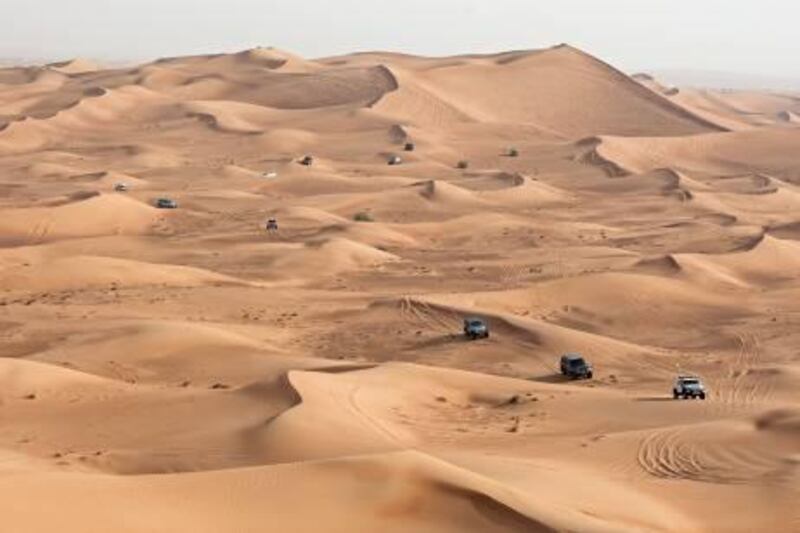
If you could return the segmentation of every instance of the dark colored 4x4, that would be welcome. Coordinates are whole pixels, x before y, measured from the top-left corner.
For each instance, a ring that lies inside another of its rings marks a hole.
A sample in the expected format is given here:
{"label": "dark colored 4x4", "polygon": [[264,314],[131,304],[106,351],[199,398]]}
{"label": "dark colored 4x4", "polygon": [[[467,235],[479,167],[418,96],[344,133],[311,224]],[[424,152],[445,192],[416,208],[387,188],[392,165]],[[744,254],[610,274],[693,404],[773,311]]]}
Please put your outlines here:
{"label": "dark colored 4x4", "polygon": [[489,338],[489,331],[488,326],[485,321],[479,318],[468,318],[464,320],[464,333],[466,337],[472,340],[475,340],[479,338]]}
{"label": "dark colored 4x4", "polygon": [[166,198],[158,198],[156,201],[155,206],[160,209],[174,209],[178,207],[178,205],[176,201],[172,199]]}
{"label": "dark colored 4x4", "polygon": [[562,374],[568,377],[575,379],[581,378],[590,379],[593,377],[593,367],[579,354],[573,353],[569,353],[562,356],[560,362],[560,369]]}

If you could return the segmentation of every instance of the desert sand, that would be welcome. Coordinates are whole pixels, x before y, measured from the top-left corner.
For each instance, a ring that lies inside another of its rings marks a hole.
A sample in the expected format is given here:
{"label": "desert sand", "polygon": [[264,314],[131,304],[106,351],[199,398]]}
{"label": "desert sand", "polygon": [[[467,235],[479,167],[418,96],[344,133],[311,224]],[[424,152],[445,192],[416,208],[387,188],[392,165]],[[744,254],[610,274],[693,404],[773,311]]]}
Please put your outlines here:
{"label": "desert sand", "polygon": [[[130,68],[106,68],[83,59],[0,70],[0,530],[6,532],[211,532],[800,531],[800,95],[669,88],[646,74],[631,77],[574,47],[563,45],[544,50],[437,58],[375,52],[311,60],[270,48],[208,56],[167,58]],[[594,366],[593,380],[570,381],[559,374],[559,356],[580,351]],[[708,388],[707,400],[672,400],[677,374],[699,374]],[[482,316],[490,326],[490,338],[468,342],[461,331],[466,316]],[[157,198],[175,199],[178,209],[156,209]],[[278,231],[264,230],[270,217],[278,221]]]}

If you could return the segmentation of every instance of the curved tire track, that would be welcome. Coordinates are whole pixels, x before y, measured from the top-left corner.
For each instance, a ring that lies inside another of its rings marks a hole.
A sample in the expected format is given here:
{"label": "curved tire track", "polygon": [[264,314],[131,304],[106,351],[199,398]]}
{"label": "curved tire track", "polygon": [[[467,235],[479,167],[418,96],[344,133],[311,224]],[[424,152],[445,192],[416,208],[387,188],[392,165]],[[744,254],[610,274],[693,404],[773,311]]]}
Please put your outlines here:
{"label": "curved tire track", "polygon": [[684,480],[706,483],[731,485],[760,483],[767,484],[782,484],[786,479],[785,460],[781,456],[765,454],[759,450],[744,446],[730,446],[726,439],[709,440],[693,426],[678,426],[654,431],[645,437],[640,443],[637,455],[638,466],[648,475],[661,479]]}

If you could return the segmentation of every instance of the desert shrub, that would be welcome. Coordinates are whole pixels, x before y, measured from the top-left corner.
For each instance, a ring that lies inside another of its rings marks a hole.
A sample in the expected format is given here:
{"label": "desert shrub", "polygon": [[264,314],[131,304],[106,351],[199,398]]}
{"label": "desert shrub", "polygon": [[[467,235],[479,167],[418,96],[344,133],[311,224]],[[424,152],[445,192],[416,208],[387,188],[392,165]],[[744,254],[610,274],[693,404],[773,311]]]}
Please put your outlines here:
{"label": "desert shrub", "polygon": [[358,222],[373,222],[374,220],[373,216],[369,212],[365,211],[361,211],[361,212],[356,213],[353,217],[354,220]]}

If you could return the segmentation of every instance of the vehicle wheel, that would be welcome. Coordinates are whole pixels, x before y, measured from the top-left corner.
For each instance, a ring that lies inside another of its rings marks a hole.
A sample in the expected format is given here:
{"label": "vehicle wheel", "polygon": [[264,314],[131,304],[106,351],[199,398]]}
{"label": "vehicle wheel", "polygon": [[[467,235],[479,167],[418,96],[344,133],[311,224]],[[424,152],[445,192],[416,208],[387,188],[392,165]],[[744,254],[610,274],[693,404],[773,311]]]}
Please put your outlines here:
{"label": "vehicle wheel", "polygon": [[484,334],[484,338],[489,338],[489,334],[490,336],[489,332],[487,332]]}
{"label": "vehicle wheel", "polygon": [[706,399],[706,395],[705,394],[701,394],[699,397],[700,400],[704,400]]}
{"label": "vehicle wheel", "polygon": [[673,391],[673,399],[677,399],[676,400],[679,398],[679,394],[677,392]]}
{"label": "vehicle wheel", "polygon": [[592,372],[588,372],[586,375],[586,379],[591,379],[593,378],[593,374]]}

